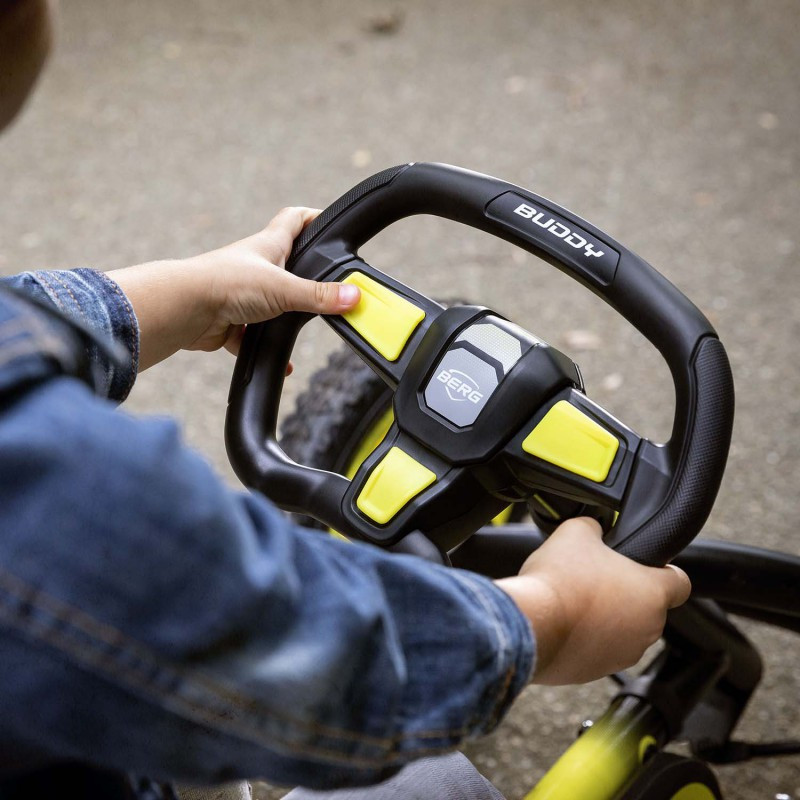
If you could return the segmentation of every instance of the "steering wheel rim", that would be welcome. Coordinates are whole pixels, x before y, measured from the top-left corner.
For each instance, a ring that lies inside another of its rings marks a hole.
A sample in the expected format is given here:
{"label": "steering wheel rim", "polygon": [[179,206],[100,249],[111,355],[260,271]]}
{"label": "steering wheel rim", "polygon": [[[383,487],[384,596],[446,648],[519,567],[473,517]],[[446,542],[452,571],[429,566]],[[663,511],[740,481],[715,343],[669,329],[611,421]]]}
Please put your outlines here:
{"label": "steering wheel rim", "polygon": [[[416,163],[397,166],[370,177],[327,208],[297,239],[286,269],[314,280],[338,280],[360,271],[424,311],[424,318],[397,359],[371,358],[369,362],[398,393],[394,400],[411,409],[421,386],[400,381],[415,361],[416,374],[428,374],[459,326],[474,324],[491,312],[474,308],[452,314],[439,342],[435,325],[444,310],[437,304],[362,262],[357,250],[387,226],[415,214],[431,214],[466,224],[507,240],[543,259],[594,292],[638,329],[659,351],[668,365],[675,388],[676,408],[671,437],[663,446],[637,436],[581,396],[580,378],[549,384],[550,400],[560,392],[564,399],[621,436],[635,449],[615,525],[605,534],[608,545],[644,564],[661,565],[671,559],[697,535],[712,508],[725,466],[733,422],[733,382],[725,350],[708,320],[680,291],[643,260],[602,231],[559,206],[527,190],[484,175],[441,164]],[[306,512],[338,530],[351,530],[359,514],[345,507],[350,485],[344,477],[293,463],[280,448],[276,437],[277,414],[285,370],[297,333],[312,316],[295,312],[247,328],[232,380],[226,424],[226,442],[231,463],[244,483],[261,491],[287,510]],[[325,318],[365,358],[364,341],[345,319]],[[405,415],[421,430],[431,430],[430,417],[417,397],[416,408]],[[503,466],[523,480],[526,468],[512,459]],[[376,465],[378,456],[365,465],[365,477]],[[497,314],[491,317],[501,329],[505,324]],[[459,449],[470,440],[460,438]]]}

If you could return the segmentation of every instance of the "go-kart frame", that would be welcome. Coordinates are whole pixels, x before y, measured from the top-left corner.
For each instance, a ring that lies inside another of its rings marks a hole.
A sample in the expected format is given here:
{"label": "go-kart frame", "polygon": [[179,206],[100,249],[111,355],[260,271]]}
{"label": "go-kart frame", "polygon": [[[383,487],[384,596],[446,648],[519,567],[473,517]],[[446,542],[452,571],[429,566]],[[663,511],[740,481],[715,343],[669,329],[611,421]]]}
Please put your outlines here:
{"label": "go-kart frame", "polygon": [[[663,636],[664,647],[638,677],[614,676],[620,687],[603,717],[582,734],[525,799],[532,800],[582,797],[590,800],[657,800],[722,798],[721,792],[707,763],[732,763],[762,757],[800,753],[800,741],[753,743],[732,740],[731,734],[762,677],[762,660],[756,648],[727,617],[729,613],[800,633],[800,606],[797,601],[800,578],[800,557],[734,543],[697,539],[673,561],[688,572],[693,584],[693,598],[684,606],[670,612]],[[516,573],[527,557],[545,541],[545,535],[533,524],[520,523],[483,528],[449,556],[453,564],[494,578]],[[687,759],[660,752],[671,741],[688,741],[695,759]]]}

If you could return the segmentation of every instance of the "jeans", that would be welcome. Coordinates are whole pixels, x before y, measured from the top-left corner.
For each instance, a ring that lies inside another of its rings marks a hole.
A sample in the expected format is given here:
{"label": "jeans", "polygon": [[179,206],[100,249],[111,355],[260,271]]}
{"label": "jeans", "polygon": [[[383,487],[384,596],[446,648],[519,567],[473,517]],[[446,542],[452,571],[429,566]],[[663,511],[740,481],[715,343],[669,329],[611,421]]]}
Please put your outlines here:
{"label": "jeans", "polygon": [[326,792],[298,789],[289,793],[284,800],[433,800],[504,800],[503,795],[483,776],[462,753],[452,753],[447,755],[420,759],[404,767],[397,775],[377,786]]}
{"label": "jeans", "polygon": [[[327,791],[296,789],[283,796],[285,800],[504,800],[503,796],[472,764],[463,754],[457,752],[441,756],[421,759],[405,766],[401,771],[388,780],[375,786]],[[246,783],[235,783],[213,788],[182,788],[179,792],[179,800],[252,800],[251,787]]]}

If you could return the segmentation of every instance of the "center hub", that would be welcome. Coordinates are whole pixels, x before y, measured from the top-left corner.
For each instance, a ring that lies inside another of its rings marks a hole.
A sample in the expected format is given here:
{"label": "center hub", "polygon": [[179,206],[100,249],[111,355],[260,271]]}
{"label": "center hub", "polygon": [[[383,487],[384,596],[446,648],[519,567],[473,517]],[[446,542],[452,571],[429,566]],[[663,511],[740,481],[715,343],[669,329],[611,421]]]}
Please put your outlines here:
{"label": "center hub", "polygon": [[[442,357],[424,391],[425,402],[428,407],[458,427],[464,427],[473,424],[505,376],[523,355],[523,341],[498,325],[501,321],[495,317],[486,317],[463,330]],[[531,343],[525,342],[525,350],[530,349]]]}

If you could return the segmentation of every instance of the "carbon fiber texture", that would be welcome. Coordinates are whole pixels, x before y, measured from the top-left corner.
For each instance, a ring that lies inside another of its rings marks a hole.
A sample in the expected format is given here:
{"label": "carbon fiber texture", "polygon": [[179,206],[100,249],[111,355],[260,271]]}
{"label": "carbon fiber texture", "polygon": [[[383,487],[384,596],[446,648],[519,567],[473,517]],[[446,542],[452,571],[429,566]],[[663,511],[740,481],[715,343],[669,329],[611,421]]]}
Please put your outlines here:
{"label": "carbon fiber texture", "polygon": [[309,225],[302,232],[295,241],[287,266],[290,272],[295,261],[310,243],[315,236],[344,211],[369,193],[389,183],[392,179],[409,165],[401,164],[384,170],[371,176],[357,185],[329,206]]}
{"label": "carbon fiber texture", "polygon": [[678,482],[667,503],[637,534],[622,545],[620,552],[643,564],[654,566],[661,566],[683,550],[702,528],[713,506],[727,459],[732,427],[734,403],[734,390],[732,374],[725,350],[720,341],[714,338],[706,338],[700,345],[694,363],[697,391],[696,413],[690,434],[691,441]]}

